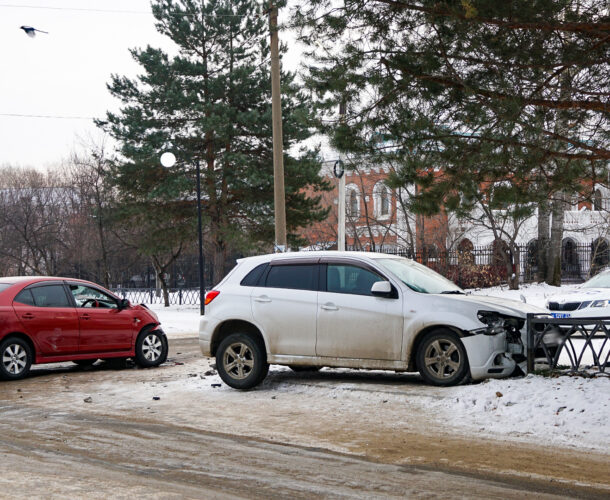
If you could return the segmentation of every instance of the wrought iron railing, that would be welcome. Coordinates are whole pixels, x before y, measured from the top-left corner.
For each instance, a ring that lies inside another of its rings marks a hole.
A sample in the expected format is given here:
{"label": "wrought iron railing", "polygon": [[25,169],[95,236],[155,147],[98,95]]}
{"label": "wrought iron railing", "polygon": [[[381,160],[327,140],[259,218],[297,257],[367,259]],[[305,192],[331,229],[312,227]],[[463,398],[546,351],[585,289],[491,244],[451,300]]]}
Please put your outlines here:
{"label": "wrought iron railing", "polygon": [[[148,304],[164,304],[164,299],[162,290],[154,288],[116,288],[111,290],[122,298],[126,298],[132,303],[137,304],[141,303]],[[170,305],[199,305],[199,289],[181,289],[169,289],[169,299]]]}
{"label": "wrought iron railing", "polygon": [[610,371],[605,370],[610,367],[610,318],[553,318],[546,314],[538,314],[528,313],[527,318],[527,337],[528,371],[532,372],[535,367],[536,355],[542,354],[550,370],[557,370],[561,359],[563,364],[567,360],[570,365],[566,370],[570,373],[604,374],[610,376]]}

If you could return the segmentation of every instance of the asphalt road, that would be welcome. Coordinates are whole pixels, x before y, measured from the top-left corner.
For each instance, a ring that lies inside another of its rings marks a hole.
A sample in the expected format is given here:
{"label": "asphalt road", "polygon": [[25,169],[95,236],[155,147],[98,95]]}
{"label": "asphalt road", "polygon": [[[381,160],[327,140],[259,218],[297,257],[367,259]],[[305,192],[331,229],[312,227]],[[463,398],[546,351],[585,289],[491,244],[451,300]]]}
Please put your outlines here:
{"label": "asphalt road", "polygon": [[[63,396],[84,388],[92,391],[101,379],[106,384],[129,377],[151,376],[153,370],[110,370],[103,367],[88,372],[68,366],[37,369],[29,379],[15,383],[0,382],[0,498],[7,498],[331,498],[549,498],[607,498],[608,490],[580,486],[575,482],[559,482],[510,474],[493,467],[454,468],[450,458],[416,465],[400,463],[409,453],[403,445],[401,459],[378,451],[389,447],[379,444],[375,452],[375,436],[379,443],[400,437],[368,429],[372,452],[355,454],[333,451],[332,436],[325,435],[329,446],[304,446],[301,434],[289,432],[297,420],[307,434],[307,413],[281,411],[269,418],[279,431],[274,433],[268,422],[259,424],[268,412],[262,404],[246,418],[239,391],[232,393],[207,413],[193,400],[191,423],[175,416],[170,405],[148,412],[136,403],[118,408],[69,403]],[[172,341],[171,357],[176,367],[155,371],[163,374],[162,381],[170,380],[174,373],[185,373],[201,363],[195,341]],[[358,424],[344,422],[344,428]],[[337,447],[342,438],[337,432]]]}

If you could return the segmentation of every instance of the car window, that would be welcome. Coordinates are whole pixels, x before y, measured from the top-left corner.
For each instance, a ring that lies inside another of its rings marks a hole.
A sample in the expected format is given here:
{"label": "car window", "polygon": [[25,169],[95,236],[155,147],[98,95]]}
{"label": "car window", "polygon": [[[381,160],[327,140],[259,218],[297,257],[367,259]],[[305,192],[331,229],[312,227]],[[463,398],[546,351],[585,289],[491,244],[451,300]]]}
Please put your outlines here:
{"label": "car window", "polygon": [[264,263],[256,267],[252,270],[244,277],[240,283],[241,286],[257,286],[260,278],[266,268],[268,264]]}
{"label": "car window", "polygon": [[0,283],[0,292],[1,292],[7,289],[13,285],[13,283]]}
{"label": "car window", "polygon": [[90,307],[113,308],[118,308],[118,303],[113,297],[95,288],[82,285],[70,284],[69,287],[72,295],[76,303],[77,307]]}
{"label": "car window", "polygon": [[17,303],[33,306],[35,305],[33,297],[31,292],[30,289],[26,289],[24,290],[23,290],[15,297],[14,302],[19,302]]}
{"label": "car window", "polygon": [[386,280],[378,274],[366,269],[356,266],[348,265],[327,264],[327,292],[363,295],[372,296],[371,289],[374,282]]}
{"label": "car window", "polygon": [[42,285],[29,288],[33,297],[34,305],[38,307],[73,307],[67,295],[63,285]]}
{"label": "car window", "polygon": [[265,286],[271,288],[301,289],[302,290],[317,290],[317,280],[318,264],[312,264],[310,265],[287,265],[271,266],[267,275]]}

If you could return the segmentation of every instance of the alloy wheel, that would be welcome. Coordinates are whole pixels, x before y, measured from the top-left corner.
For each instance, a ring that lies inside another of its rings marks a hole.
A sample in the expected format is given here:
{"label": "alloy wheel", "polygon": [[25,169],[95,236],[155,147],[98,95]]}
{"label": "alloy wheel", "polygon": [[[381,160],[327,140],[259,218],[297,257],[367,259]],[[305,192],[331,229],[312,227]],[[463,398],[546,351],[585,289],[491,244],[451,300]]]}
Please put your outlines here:
{"label": "alloy wheel", "polygon": [[2,362],[7,373],[11,375],[19,375],[25,370],[27,363],[27,352],[20,344],[9,344],[2,354]]}
{"label": "alloy wheel", "polygon": [[223,355],[223,368],[230,376],[236,379],[245,379],[252,371],[254,367],[254,359],[252,351],[249,346],[244,343],[236,342],[227,347]]}
{"label": "alloy wheel", "polygon": [[457,346],[452,340],[446,339],[437,339],[430,343],[427,347],[424,354],[424,360],[426,368],[435,376],[441,379],[450,378],[459,370],[461,365],[460,352]]}
{"label": "alloy wheel", "polygon": [[150,334],[144,338],[142,345],[142,353],[144,357],[147,361],[153,362],[157,360],[161,356],[162,350],[162,343],[158,336],[154,334]]}

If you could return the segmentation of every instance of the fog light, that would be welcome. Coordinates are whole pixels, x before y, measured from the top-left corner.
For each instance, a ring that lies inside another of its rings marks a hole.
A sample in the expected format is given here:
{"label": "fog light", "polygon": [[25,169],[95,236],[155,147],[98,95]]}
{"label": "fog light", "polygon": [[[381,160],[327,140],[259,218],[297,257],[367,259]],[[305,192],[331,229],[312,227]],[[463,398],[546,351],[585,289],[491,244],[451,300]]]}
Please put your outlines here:
{"label": "fog light", "polygon": [[500,365],[504,364],[502,362],[503,355],[501,354],[497,354],[494,359],[494,365]]}

